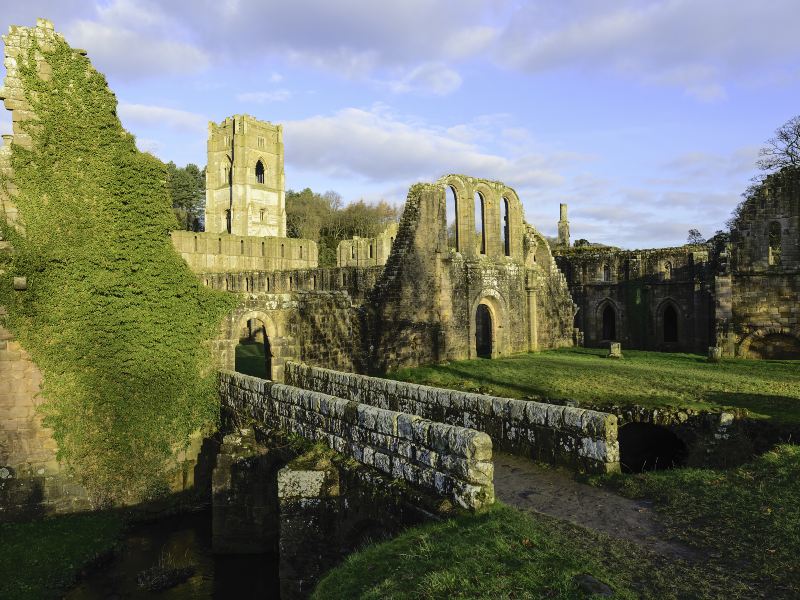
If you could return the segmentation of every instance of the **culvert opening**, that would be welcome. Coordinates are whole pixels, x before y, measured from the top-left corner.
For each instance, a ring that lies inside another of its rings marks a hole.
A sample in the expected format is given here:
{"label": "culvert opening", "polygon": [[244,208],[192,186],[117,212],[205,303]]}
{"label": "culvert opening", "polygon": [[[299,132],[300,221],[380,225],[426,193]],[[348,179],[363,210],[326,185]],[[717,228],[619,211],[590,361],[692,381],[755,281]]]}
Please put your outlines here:
{"label": "culvert opening", "polygon": [[666,427],[645,423],[629,423],[619,429],[620,460],[623,472],[634,473],[648,471],[669,469],[685,465],[688,452],[685,443]]}

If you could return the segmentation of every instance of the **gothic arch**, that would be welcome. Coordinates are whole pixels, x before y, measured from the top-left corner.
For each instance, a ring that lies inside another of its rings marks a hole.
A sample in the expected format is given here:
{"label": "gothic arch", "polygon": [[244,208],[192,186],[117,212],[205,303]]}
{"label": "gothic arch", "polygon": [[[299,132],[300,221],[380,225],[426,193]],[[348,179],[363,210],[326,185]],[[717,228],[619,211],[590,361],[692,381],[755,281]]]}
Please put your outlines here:
{"label": "gothic arch", "polygon": [[657,307],[655,315],[656,319],[655,326],[656,338],[661,346],[666,348],[682,345],[685,339],[684,322],[685,321],[684,314],[678,302],[673,297],[668,297],[660,302]]}
{"label": "gothic arch", "polygon": [[621,338],[620,334],[621,328],[621,312],[617,304],[610,298],[607,297],[596,304],[595,311],[596,334],[598,342],[617,341]]}
{"label": "gothic arch", "polygon": [[493,358],[508,354],[507,313],[507,303],[500,293],[494,289],[483,289],[472,304],[470,311],[469,350],[468,358],[474,358],[478,355],[476,344],[478,333],[478,316],[479,306],[484,305],[491,318],[491,349],[490,356]]}

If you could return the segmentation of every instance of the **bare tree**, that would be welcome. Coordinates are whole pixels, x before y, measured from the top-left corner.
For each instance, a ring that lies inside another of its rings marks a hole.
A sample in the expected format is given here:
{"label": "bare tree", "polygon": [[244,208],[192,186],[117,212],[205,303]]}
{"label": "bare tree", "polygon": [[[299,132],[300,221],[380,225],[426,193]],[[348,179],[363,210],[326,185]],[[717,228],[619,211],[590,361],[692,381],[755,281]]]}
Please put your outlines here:
{"label": "bare tree", "polygon": [[757,165],[761,171],[774,172],[786,167],[800,167],[800,114],[789,120],[777,129],[774,137],[767,140],[766,145],[760,149]]}
{"label": "bare tree", "polygon": [[687,243],[692,244],[701,244],[705,242],[705,239],[701,232],[697,228],[693,228],[688,231]]}

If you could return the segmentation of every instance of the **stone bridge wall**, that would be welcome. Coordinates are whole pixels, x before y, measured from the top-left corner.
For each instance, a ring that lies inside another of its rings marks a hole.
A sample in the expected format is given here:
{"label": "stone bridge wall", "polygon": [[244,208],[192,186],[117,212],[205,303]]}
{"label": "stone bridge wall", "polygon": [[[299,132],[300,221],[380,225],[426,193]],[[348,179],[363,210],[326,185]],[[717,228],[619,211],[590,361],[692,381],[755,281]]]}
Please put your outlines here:
{"label": "stone bridge wall", "polygon": [[349,401],[324,394],[231,372],[221,372],[219,380],[219,395],[222,403],[240,413],[313,441],[323,441],[336,451],[397,478],[452,498],[459,506],[475,509],[494,502],[492,450],[491,440],[485,433],[456,426],[433,422],[417,416]]}
{"label": "stone bridge wall", "polygon": [[497,449],[589,472],[611,472],[619,469],[619,448],[617,436],[617,417],[603,412],[515,399],[502,398],[443,389],[336,371],[289,362],[285,369],[285,381],[291,385],[390,410],[395,410],[437,421],[476,429],[488,433]]}

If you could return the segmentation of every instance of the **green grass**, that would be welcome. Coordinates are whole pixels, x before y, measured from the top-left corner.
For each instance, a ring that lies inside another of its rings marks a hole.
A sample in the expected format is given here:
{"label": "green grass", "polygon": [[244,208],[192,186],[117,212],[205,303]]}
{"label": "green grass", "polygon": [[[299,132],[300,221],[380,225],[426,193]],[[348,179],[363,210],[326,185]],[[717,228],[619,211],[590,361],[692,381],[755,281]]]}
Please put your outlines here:
{"label": "green grass", "polygon": [[9,600],[24,599],[41,599],[61,597],[86,565],[111,550],[121,534],[123,523],[121,516],[111,513],[88,513],[54,517],[22,523],[0,523],[0,598]]}
{"label": "green grass", "polygon": [[679,469],[642,474],[607,476],[593,480],[614,487],[626,495],[653,499],[670,534],[689,545],[707,549],[714,558],[730,564],[753,579],[761,578],[770,598],[800,598],[800,480],[800,446],[782,445],[738,468],[724,471],[705,469]]}
{"label": "green grass", "polygon": [[534,513],[525,513],[503,505],[498,505],[485,513],[412,528],[389,541],[370,546],[352,555],[319,583],[312,597],[318,600],[353,599],[375,600],[408,599],[531,599],[548,598],[575,599],[590,597],[572,581],[577,574],[589,574],[612,587],[616,598],[752,598],[752,590],[735,575],[707,566],[702,568],[658,558],[633,545]]}
{"label": "green grass", "polygon": [[613,587],[616,598],[800,598],[800,457],[800,446],[782,445],[747,464],[727,471],[704,469],[679,469],[642,474],[595,477],[592,482],[614,487],[628,496],[653,499],[658,517],[666,524],[667,535],[699,550],[699,558],[693,563],[656,557],[643,548],[534,513],[524,513],[500,504],[484,514],[415,527],[386,542],[370,546],[351,556],[321,581],[313,597],[319,599],[410,599],[467,598],[473,599],[586,598],[573,582],[575,574],[588,573]]}
{"label": "green grass", "polygon": [[265,349],[263,343],[237,344],[235,356],[235,370],[241,373],[261,378],[266,378],[266,366]]}
{"label": "green grass", "polygon": [[616,405],[637,405],[649,407],[678,407],[714,410],[724,408],[747,409],[751,417],[771,420],[777,423],[800,423],[800,361],[760,361],[729,358],[717,364],[708,363],[703,356],[688,354],[666,353],[625,350],[623,360],[605,359],[606,350],[571,348],[536,353],[514,355],[507,358],[490,360],[480,359],[400,370],[389,374],[389,378],[445,388],[474,391],[507,397],[577,401],[582,406],[601,409]]}

